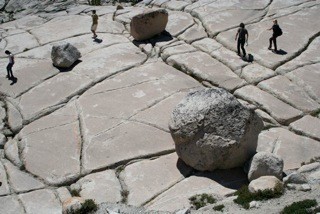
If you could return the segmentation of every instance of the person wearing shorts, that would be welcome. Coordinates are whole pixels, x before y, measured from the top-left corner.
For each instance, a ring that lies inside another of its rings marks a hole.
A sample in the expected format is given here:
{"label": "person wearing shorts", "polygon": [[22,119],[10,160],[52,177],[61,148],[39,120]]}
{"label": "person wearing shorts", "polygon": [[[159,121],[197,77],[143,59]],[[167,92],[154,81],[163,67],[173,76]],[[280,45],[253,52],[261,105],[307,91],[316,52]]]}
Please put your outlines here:
{"label": "person wearing shorts", "polygon": [[93,38],[97,38],[96,29],[97,31],[98,21],[98,15],[96,14],[96,10],[93,10],[92,13],[92,23],[91,30],[93,34]]}

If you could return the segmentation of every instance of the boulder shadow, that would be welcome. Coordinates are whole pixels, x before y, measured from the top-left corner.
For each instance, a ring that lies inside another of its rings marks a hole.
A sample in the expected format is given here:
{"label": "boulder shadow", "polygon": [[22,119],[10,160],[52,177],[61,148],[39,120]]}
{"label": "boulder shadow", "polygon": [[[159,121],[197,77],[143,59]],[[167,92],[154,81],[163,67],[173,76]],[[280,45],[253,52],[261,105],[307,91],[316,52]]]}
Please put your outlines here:
{"label": "boulder shadow", "polygon": [[173,40],[173,39],[172,35],[168,32],[166,31],[161,32],[160,34],[156,35],[153,37],[149,39],[138,41],[139,40],[133,40],[132,42],[135,46],[139,47],[140,44],[146,44],[150,43],[153,47],[155,46],[157,42],[164,42]]}
{"label": "boulder shadow", "polygon": [[281,50],[273,51],[275,54],[281,55],[285,55],[288,53],[284,50],[280,49]]}
{"label": "boulder shadow", "polygon": [[59,70],[61,72],[68,72],[73,70],[75,66],[82,62],[82,60],[78,60],[76,61],[68,68],[64,68],[58,67],[54,65],[53,66]]}
{"label": "boulder shadow", "polygon": [[218,169],[211,172],[205,171],[207,172],[198,172],[194,174],[194,176],[203,177],[210,179],[216,182],[222,186],[226,188],[237,190],[243,186],[249,184],[248,177],[247,179],[247,174],[244,172],[242,168],[238,167],[239,168],[227,169]]}

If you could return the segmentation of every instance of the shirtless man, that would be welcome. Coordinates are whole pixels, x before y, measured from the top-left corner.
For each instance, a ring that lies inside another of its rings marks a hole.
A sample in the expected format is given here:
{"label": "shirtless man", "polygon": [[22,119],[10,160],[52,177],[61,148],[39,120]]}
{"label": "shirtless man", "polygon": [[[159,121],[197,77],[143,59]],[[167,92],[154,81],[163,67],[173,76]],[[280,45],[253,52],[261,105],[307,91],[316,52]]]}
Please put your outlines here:
{"label": "shirtless man", "polygon": [[92,10],[92,23],[91,30],[93,34],[93,38],[97,38],[96,29],[97,31],[98,21],[98,15],[96,14],[96,10]]}

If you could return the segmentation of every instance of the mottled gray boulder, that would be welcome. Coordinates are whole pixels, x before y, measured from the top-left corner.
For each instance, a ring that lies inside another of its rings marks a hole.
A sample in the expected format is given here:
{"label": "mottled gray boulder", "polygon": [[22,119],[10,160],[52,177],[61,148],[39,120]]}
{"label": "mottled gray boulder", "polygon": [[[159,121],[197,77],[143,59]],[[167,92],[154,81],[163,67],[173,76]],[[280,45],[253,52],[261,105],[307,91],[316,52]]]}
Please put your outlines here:
{"label": "mottled gray boulder", "polygon": [[241,105],[235,97],[224,89],[215,88],[205,89],[189,93],[175,108],[172,113],[169,127],[172,136],[174,140],[177,154],[185,163],[198,170],[205,171],[211,171],[215,169],[227,169],[242,166],[246,160],[250,159],[255,154],[257,145],[257,138],[263,126],[262,120],[252,111]]}
{"label": "mottled gray boulder", "polygon": [[6,1],[4,0],[0,0],[0,9],[2,9],[5,5]]}
{"label": "mottled gray boulder", "polygon": [[56,67],[64,68],[68,68],[72,66],[80,57],[81,59],[81,54],[76,47],[75,47],[69,43],[65,43],[67,44],[55,45],[52,48],[51,56],[53,63]]}
{"label": "mottled gray boulder", "polygon": [[130,24],[130,33],[136,41],[137,40],[145,40],[151,38],[165,30],[168,20],[168,13],[165,9],[161,9],[153,10],[149,9],[144,12],[133,17]]}
{"label": "mottled gray boulder", "polygon": [[62,209],[62,214],[67,214],[78,211],[81,209],[82,205],[85,201],[83,198],[79,197],[72,197],[67,199],[63,202]]}
{"label": "mottled gray boulder", "polygon": [[248,175],[248,180],[251,181],[258,178],[262,176],[269,176],[267,175],[278,177],[276,178],[282,179],[282,175],[283,169],[284,164],[282,158],[279,156],[271,153],[265,152],[260,152],[256,154],[255,154],[250,163]]}
{"label": "mottled gray boulder", "polygon": [[284,183],[286,184],[290,183],[295,184],[303,184],[308,182],[307,178],[303,175],[302,174],[297,172],[294,172],[290,174],[283,179]]}

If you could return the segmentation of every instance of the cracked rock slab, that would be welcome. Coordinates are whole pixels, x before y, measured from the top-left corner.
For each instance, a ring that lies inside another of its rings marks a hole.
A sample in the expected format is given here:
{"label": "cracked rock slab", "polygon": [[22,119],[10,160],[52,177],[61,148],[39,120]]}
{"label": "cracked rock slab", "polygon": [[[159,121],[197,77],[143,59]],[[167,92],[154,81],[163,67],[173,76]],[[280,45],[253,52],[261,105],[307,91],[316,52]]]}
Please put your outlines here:
{"label": "cracked rock slab", "polygon": [[260,152],[262,151],[274,153],[282,158],[284,162],[284,170],[288,170],[293,169],[300,168],[302,162],[308,162],[312,158],[319,156],[320,147],[320,143],[315,140],[295,134],[283,128],[274,128],[264,131],[259,135],[257,151]]}
{"label": "cracked rock slab", "polygon": [[172,212],[186,208],[190,208],[191,206],[189,200],[189,198],[195,195],[204,193],[211,194],[217,198],[223,198],[232,195],[236,190],[234,189],[239,187],[245,183],[247,179],[245,174],[243,173],[242,169],[235,169],[233,170],[217,170],[212,173],[202,173],[191,176],[183,180],[175,185],[171,188],[160,195],[147,204],[146,207],[148,210],[167,211]]}
{"label": "cracked rock slab", "polygon": [[0,187],[0,196],[5,195],[6,195],[10,194],[10,190],[8,182],[7,175],[6,171],[1,161],[0,162],[0,180],[2,183],[2,185]]}
{"label": "cracked rock slab", "polygon": [[21,129],[23,124],[23,120],[21,115],[17,108],[9,102],[7,102],[7,112],[8,124],[10,128],[13,132],[16,132]]}
{"label": "cracked rock slab", "polygon": [[45,189],[43,190],[39,190],[23,194],[21,194],[18,196],[22,203],[25,208],[26,212],[27,213],[48,214],[48,213],[53,214],[61,214],[62,208],[62,206],[55,194],[53,190]]}
{"label": "cracked rock slab", "polygon": [[128,198],[128,204],[135,206],[141,206],[157,195],[166,190],[181,180],[192,171],[192,169],[183,164],[181,161],[179,163],[177,154],[175,153],[163,156],[153,160],[143,160],[132,164],[128,166],[121,172],[120,176],[123,181],[128,189],[129,193]]}
{"label": "cracked rock slab", "polygon": [[241,79],[235,74],[227,67],[213,58],[207,54],[198,51],[198,52],[189,53],[177,55],[172,56],[167,59],[168,64],[178,68],[184,72],[188,74],[209,82],[219,87],[224,88],[228,90],[233,90],[244,85],[245,81]]}
{"label": "cracked rock slab", "polygon": [[18,142],[14,139],[9,139],[7,143],[5,144],[4,149],[5,154],[6,158],[16,165],[17,167],[21,167],[23,164],[21,160],[20,159],[19,153]]}
{"label": "cracked rock slab", "polygon": [[291,104],[295,108],[307,113],[313,112],[319,109],[320,109],[320,105],[314,100],[310,98],[308,94],[300,87],[294,83],[290,81],[287,77],[281,76],[277,76],[259,83],[258,87],[266,91],[287,103]]}
{"label": "cracked rock slab", "polygon": [[182,44],[180,45],[168,47],[163,50],[161,54],[161,57],[165,60],[169,57],[173,55],[181,54],[186,53],[194,52],[198,50],[197,49],[190,45],[186,44]]}
{"label": "cracked rock slab", "polygon": [[87,199],[93,199],[96,203],[100,203],[107,202],[116,203],[121,201],[121,186],[118,179],[115,174],[114,170],[107,170],[105,171],[91,174],[84,177],[71,186],[71,189],[78,191],[82,198]]}
{"label": "cracked rock slab", "polygon": [[239,97],[252,103],[256,105],[267,112],[268,113],[281,124],[288,124],[302,115],[302,112],[292,107],[266,92],[254,86],[250,85],[241,88],[235,91],[235,96]]}
{"label": "cracked rock slab", "polygon": [[19,104],[24,120],[31,121],[45,113],[57,105],[61,104],[85,89],[91,84],[91,80],[85,76],[77,75],[73,73],[61,73],[42,83],[21,96],[20,102]]}
{"label": "cracked rock slab", "polygon": [[4,165],[7,171],[9,179],[9,184],[10,182],[11,186],[15,192],[21,192],[33,190],[43,188],[46,186],[41,182],[30,175],[26,173],[21,171],[16,167],[8,161],[4,163]]}
{"label": "cracked rock slab", "polygon": [[179,35],[194,24],[194,22],[193,17],[189,14],[184,12],[178,11],[169,11],[168,23],[167,24],[166,29],[171,35],[175,37]]}
{"label": "cracked rock slab", "polygon": [[0,213],[9,214],[23,214],[25,213],[22,206],[19,202],[16,196],[10,195],[11,196],[0,197],[0,205],[1,203],[0,209]]}
{"label": "cracked rock slab", "polygon": [[[52,185],[55,185],[64,183],[74,179],[80,175],[80,152],[81,140],[78,121],[74,121],[74,116],[64,116],[62,108],[61,116],[57,115],[50,115],[45,117],[30,124],[23,129],[21,131],[20,135],[22,139],[21,142],[23,150],[22,153],[23,162],[27,171],[43,179],[48,183]],[[47,124],[46,128],[40,124]]]}
{"label": "cracked rock slab", "polygon": [[185,32],[178,36],[178,39],[183,40],[187,43],[192,43],[194,41],[202,39],[208,36],[201,24],[195,24],[186,30]]}
{"label": "cracked rock slab", "polygon": [[250,64],[242,69],[240,76],[245,79],[248,83],[253,84],[255,84],[269,78],[273,76],[275,76],[275,72],[273,70],[269,69],[257,64]]}
{"label": "cracked rock slab", "polygon": [[320,119],[315,117],[309,116],[311,115],[307,115],[305,116],[299,120],[292,123],[291,123],[289,127],[295,132],[298,133],[303,134],[303,135],[317,140],[320,141]]}
{"label": "cracked rock slab", "polygon": [[12,81],[8,81],[5,77],[0,77],[0,91],[5,94],[14,98],[15,98],[26,92],[32,88],[38,85],[45,80],[59,73],[59,70],[52,66],[52,61],[47,60],[21,59],[16,59],[16,62],[13,68],[14,77],[18,78],[18,84],[10,85]]}

